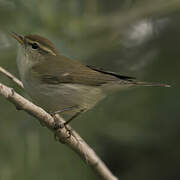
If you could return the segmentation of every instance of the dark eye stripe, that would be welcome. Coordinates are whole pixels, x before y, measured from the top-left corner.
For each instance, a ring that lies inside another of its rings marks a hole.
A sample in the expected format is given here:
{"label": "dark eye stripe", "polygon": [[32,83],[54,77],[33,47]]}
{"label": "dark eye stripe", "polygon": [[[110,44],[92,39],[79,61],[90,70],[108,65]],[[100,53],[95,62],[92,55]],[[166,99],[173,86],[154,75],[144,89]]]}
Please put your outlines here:
{"label": "dark eye stripe", "polygon": [[30,47],[31,46],[32,49],[38,49],[38,52],[41,53],[41,52],[44,53],[49,53],[55,56],[57,55],[53,52],[54,51],[49,48],[40,44],[37,42],[35,42],[28,40],[27,43]]}

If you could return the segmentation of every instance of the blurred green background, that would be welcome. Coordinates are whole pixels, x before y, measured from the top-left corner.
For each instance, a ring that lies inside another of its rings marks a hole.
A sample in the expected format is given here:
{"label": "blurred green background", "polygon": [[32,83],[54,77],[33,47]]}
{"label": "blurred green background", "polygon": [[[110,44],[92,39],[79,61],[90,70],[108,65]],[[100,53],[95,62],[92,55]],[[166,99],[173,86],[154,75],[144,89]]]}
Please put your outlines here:
{"label": "blurred green background", "polygon": [[[8,32],[13,31],[22,34],[36,33],[48,38],[57,46],[60,53],[72,58],[77,59],[83,63],[99,67],[125,75],[134,76],[141,80],[159,82],[165,82],[171,84],[173,88],[147,87],[141,87],[126,91],[122,91],[108,97],[94,108],[76,119],[71,124],[106,163],[113,173],[122,180],[172,180],[180,179],[180,139],[179,82],[180,51],[179,47],[180,39],[180,0],[174,0],[101,0],[25,0],[0,0],[0,65],[18,77],[16,65],[16,49],[17,43],[9,36]],[[30,180],[34,179],[43,180],[62,180],[67,179],[94,180],[98,179],[88,166],[73,152],[65,146],[54,141],[52,133],[45,128],[41,127],[37,120],[22,111],[17,111],[13,105],[0,96],[0,180]],[[0,74],[0,82],[8,85],[24,96],[29,97],[4,75]]]}

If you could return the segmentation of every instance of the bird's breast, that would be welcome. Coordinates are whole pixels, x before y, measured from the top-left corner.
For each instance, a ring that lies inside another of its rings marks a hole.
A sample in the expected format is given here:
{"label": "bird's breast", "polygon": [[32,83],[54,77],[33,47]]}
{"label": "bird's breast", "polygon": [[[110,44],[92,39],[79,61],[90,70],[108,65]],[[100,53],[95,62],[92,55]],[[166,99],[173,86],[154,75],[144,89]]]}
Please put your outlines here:
{"label": "bird's breast", "polygon": [[[88,86],[77,84],[68,84],[63,83],[59,84],[40,84],[35,81],[30,80],[32,81],[28,81],[24,82],[24,86],[26,91],[31,97],[36,104],[40,106],[46,110],[50,112],[54,112],[60,110],[70,107],[75,106],[77,107],[77,111],[82,110],[80,109],[86,110],[90,109],[97,104],[100,100],[104,98],[105,96],[101,90],[100,88]],[[71,112],[66,112],[69,113]]]}

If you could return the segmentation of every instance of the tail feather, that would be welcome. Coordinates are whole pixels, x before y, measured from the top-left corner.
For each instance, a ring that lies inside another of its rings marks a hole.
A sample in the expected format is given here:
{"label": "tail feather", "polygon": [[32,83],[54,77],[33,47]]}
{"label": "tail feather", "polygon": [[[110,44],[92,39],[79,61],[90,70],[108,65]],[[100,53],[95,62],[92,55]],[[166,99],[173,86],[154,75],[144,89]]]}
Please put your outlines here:
{"label": "tail feather", "polygon": [[171,87],[171,85],[167,84],[160,83],[148,82],[144,82],[134,81],[134,84],[138,86],[151,86],[164,87]]}

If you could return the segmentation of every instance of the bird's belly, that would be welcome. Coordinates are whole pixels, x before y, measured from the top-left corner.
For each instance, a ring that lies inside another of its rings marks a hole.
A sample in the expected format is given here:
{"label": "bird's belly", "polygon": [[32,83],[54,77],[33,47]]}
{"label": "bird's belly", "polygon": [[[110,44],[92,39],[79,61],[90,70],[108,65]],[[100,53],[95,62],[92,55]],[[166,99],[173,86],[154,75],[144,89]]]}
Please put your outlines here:
{"label": "bird's belly", "polygon": [[53,85],[41,84],[41,85],[25,83],[24,85],[27,92],[35,103],[40,106],[46,110],[50,112],[53,112],[65,109],[73,106],[74,107],[73,111],[66,111],[63,113],[71,115],[80,110],[85,110],[85,111],[90,109],[98,103],[96,102],[98,102],[105,97],[100,88],[95,87],[76,84],[63,84]]}

